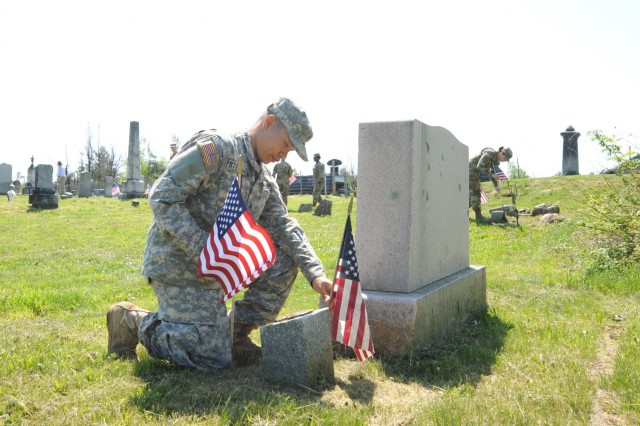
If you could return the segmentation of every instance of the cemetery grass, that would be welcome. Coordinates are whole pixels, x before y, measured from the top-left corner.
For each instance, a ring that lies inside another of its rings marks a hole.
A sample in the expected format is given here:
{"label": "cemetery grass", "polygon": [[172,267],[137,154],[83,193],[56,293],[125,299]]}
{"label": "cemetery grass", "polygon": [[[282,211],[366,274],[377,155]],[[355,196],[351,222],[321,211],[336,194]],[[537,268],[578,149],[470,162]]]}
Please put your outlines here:
{"label": "cemetery grass", "polygon": [[[0,328],[0,424],[375,424],[589,424],[592,419],[627,424],[640,424],[640,321],[638,313],[640,270],[636,268],[584,276],[584,260],[594,237],[577,224],[581,203],[578,191],[598,183],[599,176],[518,180],[518,207],[532,207],[538,203],[558,204],[567,221],[545,226],[533,217],[520,217],[520,225],[478,226],[470,221],[471,264],[486,266],[488,310],[473,317],[462,329],[437,343],[400,358],[378,357],[360,364],[346,352],[337,351],[335,366],[336,383],[318,383],[314,387],[265,383],[259,364],[203,374],[150,358],[139,346],[139,364],[107,356],[105,314],[110,304],[124,299],[153,310],[157,307],[154,295],[140,274],[142,253],[151,216],[146,199],[135,209],[129,201],[101,198],[61,200],[58,210],[31,210],[24,195],[14,203],[0,202]],[[333,216],[320,218],[307,213],[295,213],[332,278],[349,202],[346,198],[333,197]],[[318,299],[300,275],[281,315],[316,308]],[[311,196],[290,196],[289,207],[294,212]],[[490,192],[490,208],[505,200]]]}

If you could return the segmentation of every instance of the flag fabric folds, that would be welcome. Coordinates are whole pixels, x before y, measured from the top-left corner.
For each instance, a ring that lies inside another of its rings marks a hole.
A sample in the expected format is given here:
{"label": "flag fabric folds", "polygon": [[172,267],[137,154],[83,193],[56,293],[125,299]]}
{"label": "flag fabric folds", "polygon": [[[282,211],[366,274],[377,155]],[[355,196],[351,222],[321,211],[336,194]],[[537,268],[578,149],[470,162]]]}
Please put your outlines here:
{"label": "flag fabric folds", "polygon": [[496,166],[494,171],[495,171],[496,176],[498,181],[504,181],[508,180],[508,178],[506,174],[497,166]]}
{"label": "flag fabric folds", "polygon": [[295,175],[293,175],[289,177],[289,185],[293,184],[297,179]]}
{"label": "flag fabric folds", "polygon": [[116,183],[114,183],[112,187],[111,192],[112,196],[116,196],[121,194],[120,188],[118,184]]}
{"label": "flag fabric folds", "polygon": [[372,356],[374,352],[374,347],[369,327],[365,303],[362,296],[360,287],[358,266],[355,249],[355,243],[352,232],[350,217],[348,215],[340,251],[337,271],[333,286],[335,305],[332,321],[332,339],[353,348],[358,360],[363,361]]}
{"label": "flag fabric folds", "polygon": [[487,203],[488,201],[488,197],[484,190],[482,189],[481,188],[480,195],[480,203],[483,204]]}
{"label": "flag fabric folds", "polygon": [[211,232],[198,260],[198,267],[200,276],[217,278],[225,294],[222,300],[223,303],[247,287],[274,263],[276,258],[276,252],[275,247],[267,231],[255,222],[247,209],[238,186],[238,182],[236,177],[227,196],[222,210],[218,216]]}

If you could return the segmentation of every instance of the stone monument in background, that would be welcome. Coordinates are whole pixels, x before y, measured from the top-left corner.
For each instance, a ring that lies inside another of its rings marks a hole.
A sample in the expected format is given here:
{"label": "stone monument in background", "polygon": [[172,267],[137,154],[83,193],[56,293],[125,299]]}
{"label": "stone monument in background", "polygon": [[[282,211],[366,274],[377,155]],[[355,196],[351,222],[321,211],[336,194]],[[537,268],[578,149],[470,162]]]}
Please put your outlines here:
{"label": "stone monument in background", "polygon": [[34,208],[49,209],[53,209],[58,207],[58,198],[53,180],[53,165],[39,165],[35,167],[35,186],[29,196],[29,202]]}
{"label": "stone monument in background", "polygon": [[78,197],[83,198],[87,198],[92,196],[92,179],[91,172],[85,171],[80,173],[80,178],[78,192]]}
{"label": "stone monument in background", "polygon": [[135,121],[130,122],[129,147],[127,162],[127,178],[123,185],[123,192],[119,197],[125,199],[134,198],[145,198],[145,184],[141,177],[140,158],[139,123]]}
{"label": "stone monument in background", "polygon": [[106,176],[105,179],[105,189],[104,196],[108,198],[112,198],[113,194],[112,190],[114,181],[114,178],[111,176]]}
{"label": "stone monument in background", "polygon": [[[434,341],[461,326],[472,314],[486,309],[486,279],[484,266],[469,266],[468,171],[468,147],[457,140],[448,130],[414,121],[361,123],[359,129],[358,194],[356,242],[363,295],[366,299],[369,322],[376,350],[380,354],[402,355]],[[393,172],[386,172],[393,164]]]}
{"label": "stone monument in background", "polygon": [[33,188],[35,188],[35,173],[34,158],[32,155],[31,160],[31,164],[28,169],[27,172],[27,181],[25,186],[22,191],[23,195],[32,194]]}
{"label": "stone monument in background", "polygon": [[13,184],[12,176],[12,166],[6,163],[2,163],[0,166],[0,194],[5,196],[10,189]]}
{"label": "stone monument in background", "polygon": [[563,152],[562,175],[579,175],[578,143],[578,139],[581,135],[580,133],[576,132],[574,128],[570,125],[565,132],[560,133],[563,138]]}

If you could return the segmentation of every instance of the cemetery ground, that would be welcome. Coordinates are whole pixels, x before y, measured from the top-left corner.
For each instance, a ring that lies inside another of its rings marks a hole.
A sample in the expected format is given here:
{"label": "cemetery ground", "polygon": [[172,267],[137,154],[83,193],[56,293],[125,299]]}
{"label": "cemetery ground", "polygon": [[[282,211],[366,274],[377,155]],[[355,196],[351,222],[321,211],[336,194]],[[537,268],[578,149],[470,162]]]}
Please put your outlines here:
{"label": "cemetery ground", "polygon": [[[544,203],[560,205],[565,222],[544,225],[535,217],[520,217],[520,225],[477,226],[470,221],[471,264],[487,266],[488,311],[472,318],[459,332],[401,358],[378,357],[362,363],[341,354],[335,361],[336,382],[313,386],[279,385],[263,381],[260,364],[204,374],[153,359],[139,346],[139,364],[107,356],[106,310],[114,302],[127,300],[154,311],[156,299],[140,273],[143,248],[151,217],[147,199],[134,208],[131,202],[105,198],[66,199],[54,210],[30,210],[27,196],[19,196],[15,202],[0,201],[0,424],[333,424],[348,425],[441,424],[640,424],[640,269],[636,265],[623,270],[585,274],[586,254],[593,249],[594,236],[579,224],[583,190],[601,183],[602,175],[518,180],[518,208]],[[288,203],[294,217],[299,220],[332,278],[349,200],[333,196],[333,217],[317,217],[309,213],[295,213],[302,202],[310,202],[312,197],[291,195]],[[317,297],[300,274],[282,315],[317,307]],[[491,198],[484,211],[505,201],[485,187]]]}

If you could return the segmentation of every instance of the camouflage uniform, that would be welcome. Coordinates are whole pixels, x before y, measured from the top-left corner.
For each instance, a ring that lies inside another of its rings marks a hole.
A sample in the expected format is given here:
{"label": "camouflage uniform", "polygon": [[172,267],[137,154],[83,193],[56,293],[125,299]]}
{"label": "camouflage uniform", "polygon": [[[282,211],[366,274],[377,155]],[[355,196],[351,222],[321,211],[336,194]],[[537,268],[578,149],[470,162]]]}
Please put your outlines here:
{"label": "camouflage uniform", "polygon": [[324,186],[325,172],[325,168],[324,164],[320,162],[318,158],[313,168],[313,177],[314,181],[313,192],[313,206],[322,201],[321,192]]}
{"label": "camouflage uniform", "polygon": [[158,311],[145,316],[138,331],[138,337],[152,357],[171,360],[179,365],[205,370],[228,367],[231,362],[230,336],[225,305],[220,302],[224,292],[216,280],[198,276],[197,260],[220,211],[237,172],[237,155],[243,155],[242,192],[248,209],[257,222],[269,232],[276,247],[277,257],[275,264],[244,292],[244,299],[236,302],[235,322],[255,326],[273,321],[281,309],[291,289],[299,268],[309,282],[325,274],[322,265],[297,221],[289,216],[280,196],[275,182],[265,165],[259,164],[247,132],[224,137],[210,131],[201,131],[182,147],[165,172],[155,183],[149,195],[149,201],[154,217],[148,234],[143,263],[143,274],[147,276],[158,299]]}
{"label": "camouflage uniform", "polygon": [[[499,165],[498,152],[490,148],[484,148],[480,154],[472,158],[469,163],[469,207],[473,209],[476,212],[480,212],[481,208],[480,195],[481,197],[481,183],[480,174],[484,173],[490,176],[493,173],[494,167]],[[498,187],[497,179],[490,177],[494,187]]]}
{"label": "camouflage uniform", "polygon": [[281,195],[285,205],[288,203],[289,185],[289,179],[293,174],[293,170],[289,164],[283,159],[282,161],[278,163],[274,166],[273,175],[276,179],[277,184]]}

